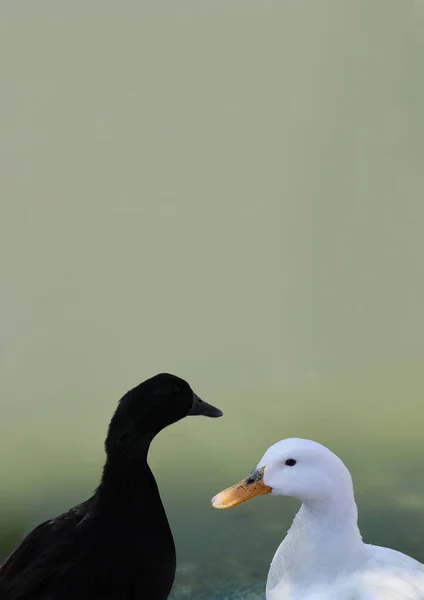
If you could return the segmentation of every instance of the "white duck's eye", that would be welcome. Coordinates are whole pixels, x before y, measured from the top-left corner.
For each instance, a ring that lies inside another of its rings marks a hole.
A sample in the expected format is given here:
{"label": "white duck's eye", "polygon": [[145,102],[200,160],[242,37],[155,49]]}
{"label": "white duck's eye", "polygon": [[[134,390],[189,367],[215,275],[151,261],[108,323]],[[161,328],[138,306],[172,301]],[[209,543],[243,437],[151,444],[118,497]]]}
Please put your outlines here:
{"label": "white duck's eye", "polygon": [[292,467],[293,466],[296,464],[296,460],[291,458],[290,458],[285,461],[285,465]]}

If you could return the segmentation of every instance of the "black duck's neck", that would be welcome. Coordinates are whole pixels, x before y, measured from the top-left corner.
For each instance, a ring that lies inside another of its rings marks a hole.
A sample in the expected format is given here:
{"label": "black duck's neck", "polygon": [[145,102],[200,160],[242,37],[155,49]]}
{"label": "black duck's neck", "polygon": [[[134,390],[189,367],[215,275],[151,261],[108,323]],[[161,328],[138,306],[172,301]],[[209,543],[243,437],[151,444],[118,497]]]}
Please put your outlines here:
{"label": "black duck's neck", "polygon": [[147,462],[147,456],[151,440],[146,440],[146,445],[142,452],[138,451],[136,456],[123,453],[112,453],[108,455],[104,468],[101,482],[96,493],[96,513],[105,515],[109,519],[113,520],[125,518],[133,520],[137,517],[135,521],[154,518],[158,515],[163,516],[164,512],[157,485],[154,477]]}
{"label": "black duck's neck", "polygon": [[[138,452],[131,455],[109,451],[101,482],[95,494],[90,512],[92,528],[95,532],[96,548],[103,547],[107,549],[108,559],[114,564],[111,577],[126,582],[126,586],[141,586],[141,592],[133,595],[134,590],[129,594],[124,594],[122,598],[156,598],[163,600],[168,596],[142,593],[149,589],[149,581],[143,583],[143,574],[159,571],[158,579],[164,578],[166,590],[171,587],[175,569],[175,547],[172,534],[155,479],[147,463],[148,443],[144,455]],[[163,565],[164,555],[168,561]]]}

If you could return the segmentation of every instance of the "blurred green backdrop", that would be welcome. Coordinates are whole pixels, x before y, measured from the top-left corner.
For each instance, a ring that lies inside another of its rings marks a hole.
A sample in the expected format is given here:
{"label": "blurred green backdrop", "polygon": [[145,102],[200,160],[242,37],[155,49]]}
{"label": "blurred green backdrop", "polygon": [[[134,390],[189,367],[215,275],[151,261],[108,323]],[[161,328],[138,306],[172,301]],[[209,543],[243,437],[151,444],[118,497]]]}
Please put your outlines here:
{"label": "blurred green backdrop", "polygon": [[311,437],[329,446],[345,460],[354,475],[364,539],[394,546],[424,560],[424,320],[423,309],[424,3],[420,0],[193,0],[145,2],[10,2],[0,2],[1,295],[0,384],[0,558],[4,558],[32,526],[86,498],[99,480],[106,427],[118,400],[125,391],[156,372],[170,371],[187,378],[201,396],[225,410],[224,420],[188,419],[160,435],[151,451],[151,460],[175,534],[180,565],[175,597],[211,598],[212,591],[264,582],[271,557],[294,515],[296,502],[266,497],[224,514],[209,508],[210,496],[248,473],[269,445],[286,436]]}

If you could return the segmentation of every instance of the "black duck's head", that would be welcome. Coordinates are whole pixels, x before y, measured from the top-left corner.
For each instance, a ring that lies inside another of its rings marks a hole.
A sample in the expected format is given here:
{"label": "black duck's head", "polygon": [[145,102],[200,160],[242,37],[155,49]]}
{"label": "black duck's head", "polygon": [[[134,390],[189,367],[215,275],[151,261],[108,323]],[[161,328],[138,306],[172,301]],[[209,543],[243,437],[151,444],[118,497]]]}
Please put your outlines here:
{"label": "black duck's head", "polygon": [[167,426],[180,420],[188,415],[201,415],[211,417],[221,417],[223,412],[200,399],[192,390],[190,386],[185,380],[170,374],[159,374],[145,381],[125,394],[120,401],[117,409],[111,421],[106,441],[106,451],[109,457],[112,453],[123,453],[135,456],[145,450],[146,446],[153,438],[159,432]]}

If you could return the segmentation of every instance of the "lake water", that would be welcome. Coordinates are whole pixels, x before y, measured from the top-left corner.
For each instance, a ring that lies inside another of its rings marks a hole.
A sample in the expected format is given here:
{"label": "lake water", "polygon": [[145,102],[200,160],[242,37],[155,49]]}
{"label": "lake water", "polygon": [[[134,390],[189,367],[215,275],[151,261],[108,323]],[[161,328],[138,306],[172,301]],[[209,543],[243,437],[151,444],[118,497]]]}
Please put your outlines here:
{"label": "lake water", "polygon": [[225,411],[223,420],[188,419],[163,432],[151,449],[151,460],[176,539],[179,566],[174,599],[245,599],[249,593],[261,593],[271,558],[298,508],[295,500],[262,497],[230,511],[216,511],[209,506],[212,495],[246,475],[272,443],[287,436],[307,437],[325,443],[347,463],[354,480],[364,540],[398,548],[424,561],[424,404],[423,229],[424,81],[424,4],[419,0],[302,1],[148,2],[36,3],[0,2],[0,67],[3,79],[0,106],[0,284],[0,558],[4,558],[32,526],[86,498],[98,481],[102,466],[104,433],[119,397],[129,388],[157,372],[170,371],[188,379],[198,394]]}

